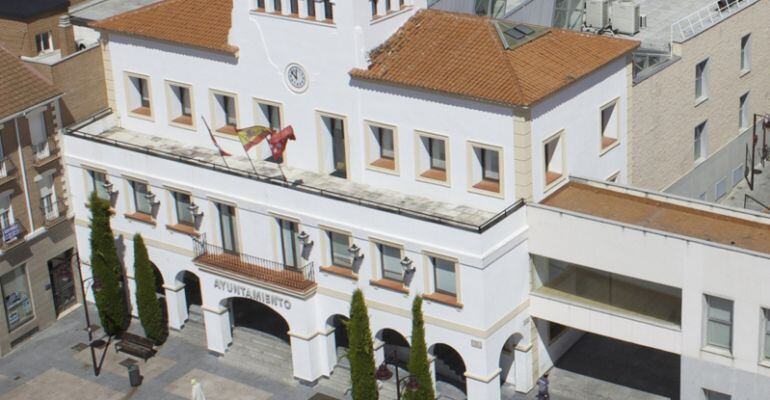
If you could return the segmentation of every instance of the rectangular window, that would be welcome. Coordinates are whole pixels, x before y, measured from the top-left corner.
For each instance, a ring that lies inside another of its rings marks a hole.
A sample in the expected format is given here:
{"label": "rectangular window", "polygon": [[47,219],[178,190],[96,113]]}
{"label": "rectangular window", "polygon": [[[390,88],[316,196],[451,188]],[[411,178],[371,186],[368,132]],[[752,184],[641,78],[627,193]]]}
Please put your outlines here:
{"label": "rectangular window", "polygon": [[500,154],[499,150],[473,145],[471,147],[473,156],[471,157],[476,161],[471,164],[471,185],[476,189],[498,193],[500,192]]}
{"label": "rectangular window", "polygon": [[38,54],[43,53],[47,53],[53,51],[52,35],[50,31],[48,32],[43,32],[36,35],[35,38],[36,47]]}
{"label": "rectangular window", "polygon": [[299,266],[300,255],[299,250],[300,248],[298,236],[298,225],[296,222],[282,219],[278,219],[280,230],[281,245],[283,261],[286,267],[295,268]]}
{"label": "rectangular window", "polygon": [[6,194],[0,197],[0,228],[2,228],[2,237],[4,242],[8,242],[16,239],[16,235],[7,236],[6,232],[11,232],[11,227],[14,223],[14,220],[10,194]]}
{"label": "rectangular window", "polygon": [[401,250],[400,248],[382,244],[377,245],[380,255],[380,259],[381,273],[383,278],[395,281],[402,282],[403,278],[401,262]]}
{"label": "rectangular window", "polygon": [[51,155],[51,149],[48,138],[48,127],[44,110],[32,113],[27,116],[29,126],[31,142],[32,147],[36,160],[41,160],[45,159]]}
{"label": "rectangular window", "polygon": [[770,309],[762,308],[762,337],[763,351],[762,358],[765,360],[770,360]]}
{"label": "rectangular window", "polygon": [[282,0],[273,0],[274,10],[276,12],[280,13],[282,10]]}
{"label": "rectangular window", "polygon": [[706,155],[706,122],[703,122],[695,128],[694,133],[694,158],[695,162],[699,162],[705,159]]}
{"label": "rectangular window", "polygon": [[741,38],[741,72],[748,72],[751,68],[751,36],[750,34]]}
{"label": "rectangular window", "polygon": [[370,0],[371,10],[371,14],[372,18],[376,18],[378,13],[378,9],[377,11],[378,5],[378,0]]}
{"label": "rectangular window", "polygon": [[348,235],[331,231],[328,234],[330,245],[331,263],[335,266],[346,268],[352,268],[353,264],[353,254],[348,249],[350,246],[350,236]]}
{"label": "rectangular window", "polygon": [[739,102],[739,129],[741,132],[750,127],[750,121],[749,112],[749,93],[746,93],[740,97]]}
{"label": "rectangular window", "polygon": [[146,116],[152,116],[151,106],[149,80],[145,77],[133,75],[128,76],[129,83],[128,106],[130,113]]}
{"label": "rectangular window", "polygon": [[334,17],[334,12],[333,8],[334,6],[331,0],[323,0],[324,9],[325,15],[325,19],[328,21],[333,21]]}
{"label": "rectangular window", "polygon": [[695,74],[695,95],[696,101],[702,100],[708,98],[708,59],[701,62],[696,65]]}
{"label": "rectangular window", "polygon": [[290,13],[294,15],[298,15],[299,13],[299,0],[290,0]]}
{"label": "rectangular window", "polygon": [[52,174],[47,174],[42,176],[42,178],[38,183],[40,189],[41,207],[45,220],[50,221],[57,219],[59,216],[59,212],[53,178]]}
{"label": "rectangular window", "polygon": [[98,197],[104,200],[110,200],[110,196],[107,190],[107,181],[106,176],[103,172],[93,171],[89,170],[88,173],[91,180],[91,185],[89,194],[95,191]]}
{"label": "rectangular window", "polygon": [[21,265],[0,277],[0,286],[2,289],[6,317],[9,329],[9,333],[33,318],[33,312],[30,292],[27,277],[25,265]]}
{"label": "rectangular window", "polygon": [[564,160],[562,138],[562,134],[558,134],[557,136],[549,140],[544,143],[545,177],[545,184],[547,186],[553,183],[563,176],[564,171],[563,166]]}
{"label": "rectangular window", "polygon": [[237,109],[235,96],[222,93],[214,93],[213,96],[215,103],[213,121],[214,127],[218,132],[228,134],[235,134],[237,127]]}
{"label": "rectangular window", "polygon": [[256,8],[262,10],[266,9],[265,8],[265,0],[256,0]]}
{"label": "rectangular window", "polygon": [[731,351],[732,339],[733,302],[729,300],[707,295],[706,300],[707,309],[706,316],[706,345],[713,346],[725,349]]}
{"label": "rectangular window", "polygon": [[279,131],[282,129],[281,112],[281,107],[277,104],[273,104],[257,102],[258,119],[257,124],[265,126],[275,131]]}
{"label": "rectangular window", "polygon": [[178,223],[183,225],[194,226],[195,220],[194,216],[192,213],[191,207],[192,203],[190,194],[178,192],[173,192],[173,195],[175,204],[177,220]]}
{"label": "rectangular window", "polygon": [[418,133],[419,140],[422,145],[419,159],[418,160],[418,171],[420,171],[420,177],[442,182],[448,182],[448,171],[449,167],[447,157],[447,153],[448,143],[446,138],[425,134]]}
{"label": "rectangular window", "polygon": [[391,170],[396,170],[396,160],[395,137],[394,129],[388,127],[371,124],[367,124],[371,134],[369,142],[370,144],[368,160],[371,166]]}
{"label": "rectangular window", "polygon": [[308,17],[312,17],[313,19],[316,15],[315,10],[315,0],[306,0],[307,12]]}
{"label": "rectangular window", "polygon": [[229,205],[217,203],[217,207],[219,215],[220,231],[222,247],[225,252],[232,253],[237,253],[237,244],[238,246],[235,224],[235,208]]}
{"label": "rectangular window", "polygon": [[152,214],[152,205],[150,201],[150,197],[151,197],[148,186],[146,183],[135,181],[131,181],[131,185],[133,192],[134,198],[135,212],[150,215]]}
{"label": "rectangular window", "polygon": [[455,262],[437,257],[430,257],[430,260],[433,266],[434,272],[434,278],[435,292],[452,296],[457,296],[456,277],[456,264]]}
{"label": "rectangular window", "polygon": [[188,86],[176,84],[169,84],[168,88],[171,93],[171,99],[169,106],[169,116],[171,121],[175,123],[189,126],[193,125],[193,113],[191,101],[191,88]]}
{"label": "rectangular window", "polygon": [[601,109],[601,149],[605,149],[617,142],[618,138],[619,128],[617,106],[617,101],[615,101],[610,104],[605,106]]}
{"label": "rectangular window", "polygon": [[323,156],[326,157],[326,162],[325,171],[331,175],[342,178],[347,178],[346,136],[345,127],[343,119],[330,116],[321,115],[321,118],[325,135],[324,139],[326,152]]}
{"label": "rectangular window", "polygon": [[731,396],[729,395],[714,391],[706,389],[704,389],[704,395],[706,400],[731,400]]}

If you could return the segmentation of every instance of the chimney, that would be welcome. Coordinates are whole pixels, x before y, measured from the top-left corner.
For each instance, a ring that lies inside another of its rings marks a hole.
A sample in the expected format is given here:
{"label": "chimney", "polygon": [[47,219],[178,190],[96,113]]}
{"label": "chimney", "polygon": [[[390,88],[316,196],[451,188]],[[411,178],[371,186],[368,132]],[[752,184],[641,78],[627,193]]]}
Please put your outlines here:
{"label": "chimney", "polygon": [[77,51],[74,35],[74,31],[70,21],[70,16],[65,14],[60,16],[58,25],[59,33],[59,48],[61,53],[61,57],[65,57]]}

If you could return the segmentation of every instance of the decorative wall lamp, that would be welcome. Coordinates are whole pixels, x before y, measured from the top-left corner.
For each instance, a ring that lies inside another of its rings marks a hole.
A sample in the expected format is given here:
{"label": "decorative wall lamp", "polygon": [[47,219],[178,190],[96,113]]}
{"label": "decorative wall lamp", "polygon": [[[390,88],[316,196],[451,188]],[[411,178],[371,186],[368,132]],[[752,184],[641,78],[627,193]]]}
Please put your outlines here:
{"label": "decorative wall lamp", "polygon": [[145,194],[145,196],[148,200],[152,206],[158,206],[160,202],[156,197],[156,194],[151,192],[149,192]]}
{"label": "decorative wall lamp", "polygon": [[361,253],[361,249],[354,243],[348,249],[349,252],[353,255],[356,260],[360,260],[364,257]]}
{"label": "decorative wall lamp", "polygon": [[413,264],[413,260],[412,260],[408,257],[404,257],[400,262],[405,272],[408,273],[414,272],[415,268]]}
{"label": "decorative wall lamp", "polygon": [[310,239],[310,235],[306,232],[305,231],[301,231],[297,236],[297,238],[301,241],[304,246],[312,246],[314,241]]}
{"label": "decorative wall lamp", "polygon": [[203,216],[203,213],[198,205],[194,203],[190,203],[188,207],[191,213],[195,218],[199,218]]}
{"label": "decorative wall lamp", "polygon": [[102,184],[108,194],[110,195],[114,195],[118,192],[115,190],[114,189],[114,184],[110,182],[106,182]]}

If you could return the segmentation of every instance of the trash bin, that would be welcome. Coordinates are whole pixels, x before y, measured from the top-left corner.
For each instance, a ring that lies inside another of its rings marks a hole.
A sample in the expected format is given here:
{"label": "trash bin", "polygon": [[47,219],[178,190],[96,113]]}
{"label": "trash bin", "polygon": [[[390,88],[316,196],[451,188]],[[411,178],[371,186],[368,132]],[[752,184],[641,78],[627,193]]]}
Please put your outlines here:
{"label": "trash bin", "polygon": [[134,387],[141,385],[143,378],[140,373],[139,366],[135,364],[131,364],[127,366],[130,383],[131,386]]}

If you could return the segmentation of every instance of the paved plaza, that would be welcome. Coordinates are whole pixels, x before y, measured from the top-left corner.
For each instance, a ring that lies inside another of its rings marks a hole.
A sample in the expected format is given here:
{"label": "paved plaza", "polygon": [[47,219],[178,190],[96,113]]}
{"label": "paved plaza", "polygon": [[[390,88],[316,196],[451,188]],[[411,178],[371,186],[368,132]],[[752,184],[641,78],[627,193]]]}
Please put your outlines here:
{"label": "paved plaza", "polygon": [[[94,377],[89,348],[78,350],[76,345],[87,342],[82,308],[78,308],[48,329],[33,336],[0,361],[0,400],[35,399],[69,400],[80,399],[121,400],[127,399],[168,400],[190,399],[191,378],[201,382],[208,400],[228,400],[309,399],[319,393],[342,399],[349,382],[348,371],[337,369],[332,379],[323,379],[311,388],[291,378],[291,363],[285,357],[289,346],[272,339],[259,338],[261,334],[235,330],[233,346],[224,357],[213,356],[206,348],[202,322],[191,320],[181,332],[173,332],[156,356],[147,361],[136,360],[145,379],[140,387],[132,388],[129,383],[127,369],[120,363],[131,357],[114,351],[114,343],[110,344],[109,351],[96,353],[103,358],[100,376]],[[574,367],[597,346],[609,346],[590,334],[565,356],[563,364],[551,371],[553,400],[667,399],[635,388],[633,382],[619,381],[599,370],[587,371]],[[440,399],[462,399],[462,393],[439,382]],[[503,387],[505,400],[530,400],[535,398],[534,392],[527,395],[515,394],[509,387]],[[381,392],[383,400],[394,398],[393,382],[383,382]],[[608,361],[595,354],[588,364],[605,366]],[[134,319],[130,330],[140,334],[140,324]],[[617,365],[609,365],[609,370],[618,371]],[[621,369],[625,373],[631,373],[630,369]],[[617,354],[618,349],[607,349]],[[639,365],[631,366],[637,372]]]}

